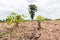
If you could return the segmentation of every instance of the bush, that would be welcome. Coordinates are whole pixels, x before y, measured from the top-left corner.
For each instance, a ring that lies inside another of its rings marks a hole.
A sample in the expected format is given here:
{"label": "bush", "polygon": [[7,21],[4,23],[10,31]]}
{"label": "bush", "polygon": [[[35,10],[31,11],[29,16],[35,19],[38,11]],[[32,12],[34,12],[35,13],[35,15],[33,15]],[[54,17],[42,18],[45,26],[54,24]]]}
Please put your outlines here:
{"label": "bush", "polygon": [[38,15],[36,20],[38,21],[42,21],[46,18],[44,17],[39,15],[39,17]]}
{"label": "bush", "polygon": [[10,26],[11,23],[15,23],[18,27],[18,23],[21,22],[22,22],[26,21],[22,18],[23,16],[16,14],[18,13],[12,12],[6,19],[6,23],[7,21]]}

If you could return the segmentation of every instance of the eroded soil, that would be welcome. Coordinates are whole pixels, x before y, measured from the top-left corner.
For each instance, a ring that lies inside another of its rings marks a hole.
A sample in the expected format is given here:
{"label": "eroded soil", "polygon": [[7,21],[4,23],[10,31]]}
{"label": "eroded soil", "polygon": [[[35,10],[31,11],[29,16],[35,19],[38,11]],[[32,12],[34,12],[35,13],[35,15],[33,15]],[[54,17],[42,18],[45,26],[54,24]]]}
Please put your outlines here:
{"label": "eroded soil", "polygon": [[45,21],[41,22],[41,26],[40,30],[37,30],[38,26],[38,22],[34,21],[29,21],[27,22],[19,23],[19,27],[17,27],[13,24],[10,25],[10,26],[6,23],[0,23],[0,40],[60,40],[60,21]]}

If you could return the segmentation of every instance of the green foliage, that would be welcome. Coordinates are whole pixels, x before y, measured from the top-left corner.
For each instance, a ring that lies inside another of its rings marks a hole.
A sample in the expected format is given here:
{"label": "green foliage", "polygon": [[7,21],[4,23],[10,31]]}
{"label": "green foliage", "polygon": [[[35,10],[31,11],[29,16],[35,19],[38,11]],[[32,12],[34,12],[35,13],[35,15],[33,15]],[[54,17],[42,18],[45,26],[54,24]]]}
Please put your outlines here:
{"label": "green foliage", "polygon": [[6,20],[2,19],[4,20],[0,20],[0,22],[6,22]]}
{"label": "green foliage", "polygon": [[12,12],[11,15],[8,16],[6,20],[8,22],[14,22],[15,20],[16,15],[18,15],[16,13]]}
{"label": "green foliage", "polygon": [[59,18],[55,20],[60,20],[60,18]]}
{"label": "green foliage", "polygon": [[29,11],[31,19],[34,19],[32,18],[36,15],[34,14],[37,10],[37,6],[34,5],[34,4],[30,4],[32,5],[29,5]]}
{"label": "green foliage", "polygon": [[50,19],[39,15],[38,17],[37,15],[37,21],[48,21],[52,19]]}
{"label": "green foliage", "polygon": [[17,13],[12,12],[11,15],[8,16],[6,20],[8,22],[20,22],[24,20],[21,15],[15,14]]}
{"label": "green foliage", "polygon": [[18,13],[13,12],[7,17],[6,22],[8,22],[10,25],[13,21],[13,23],[17,23],[25,21],[22,17],[23,17],[23,16],[16,14]]}
{"label": "green foliage", "polygon": [[47,18],[43,19],[47,21],[52,20],[48,18]]}
{"label": "green foliage", "polygon": [[0,20],[1,23],[3,21],[1,20]]}
{"label": "green foliage", "polygon": [[40,22],[44,20],[46,18],[44,17],[39,15],[38,17],[37,15],[37,21],[41,21]]}
{"label": "green foliage", "polygon": [[7,21],[3,19],[2,22],[6,22]]}

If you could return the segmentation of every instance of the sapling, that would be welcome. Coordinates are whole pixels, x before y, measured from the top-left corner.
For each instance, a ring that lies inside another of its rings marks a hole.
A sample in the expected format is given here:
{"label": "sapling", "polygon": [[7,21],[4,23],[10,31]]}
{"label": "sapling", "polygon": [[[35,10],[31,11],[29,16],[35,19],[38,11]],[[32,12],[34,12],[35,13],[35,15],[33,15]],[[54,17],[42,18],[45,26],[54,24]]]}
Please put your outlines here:
{"label": "sapling", "polygon": [[18,27],[19,22],[25,21],[24,20],[21,15],[16,14],[18,13],[12,12],[7,18],[6,20],[9,24],[14,23],[16,24],[16,27]]}
{"label": "sapling", "polygon": [[41,27],[41,20],[42,22],[45,18],[44,17],[39,15],[38,17],[37,15],[38,27],[37,29],[39,30]]}

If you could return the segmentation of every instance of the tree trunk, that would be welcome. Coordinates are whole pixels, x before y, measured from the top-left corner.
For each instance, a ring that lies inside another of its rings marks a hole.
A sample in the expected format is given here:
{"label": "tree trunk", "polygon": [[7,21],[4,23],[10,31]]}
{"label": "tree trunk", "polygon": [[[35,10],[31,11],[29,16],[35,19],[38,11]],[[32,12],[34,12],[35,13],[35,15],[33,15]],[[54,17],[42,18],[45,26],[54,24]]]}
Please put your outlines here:
{"label": "tree trunk", "polygon": [[20,27],[17,25],[20,23],[16,22],[16,27]]}
{"label": "tree trunk", "polygon": [[41,27],[41,22],[38,22],[38,26],[37,30],[39,30]]}

